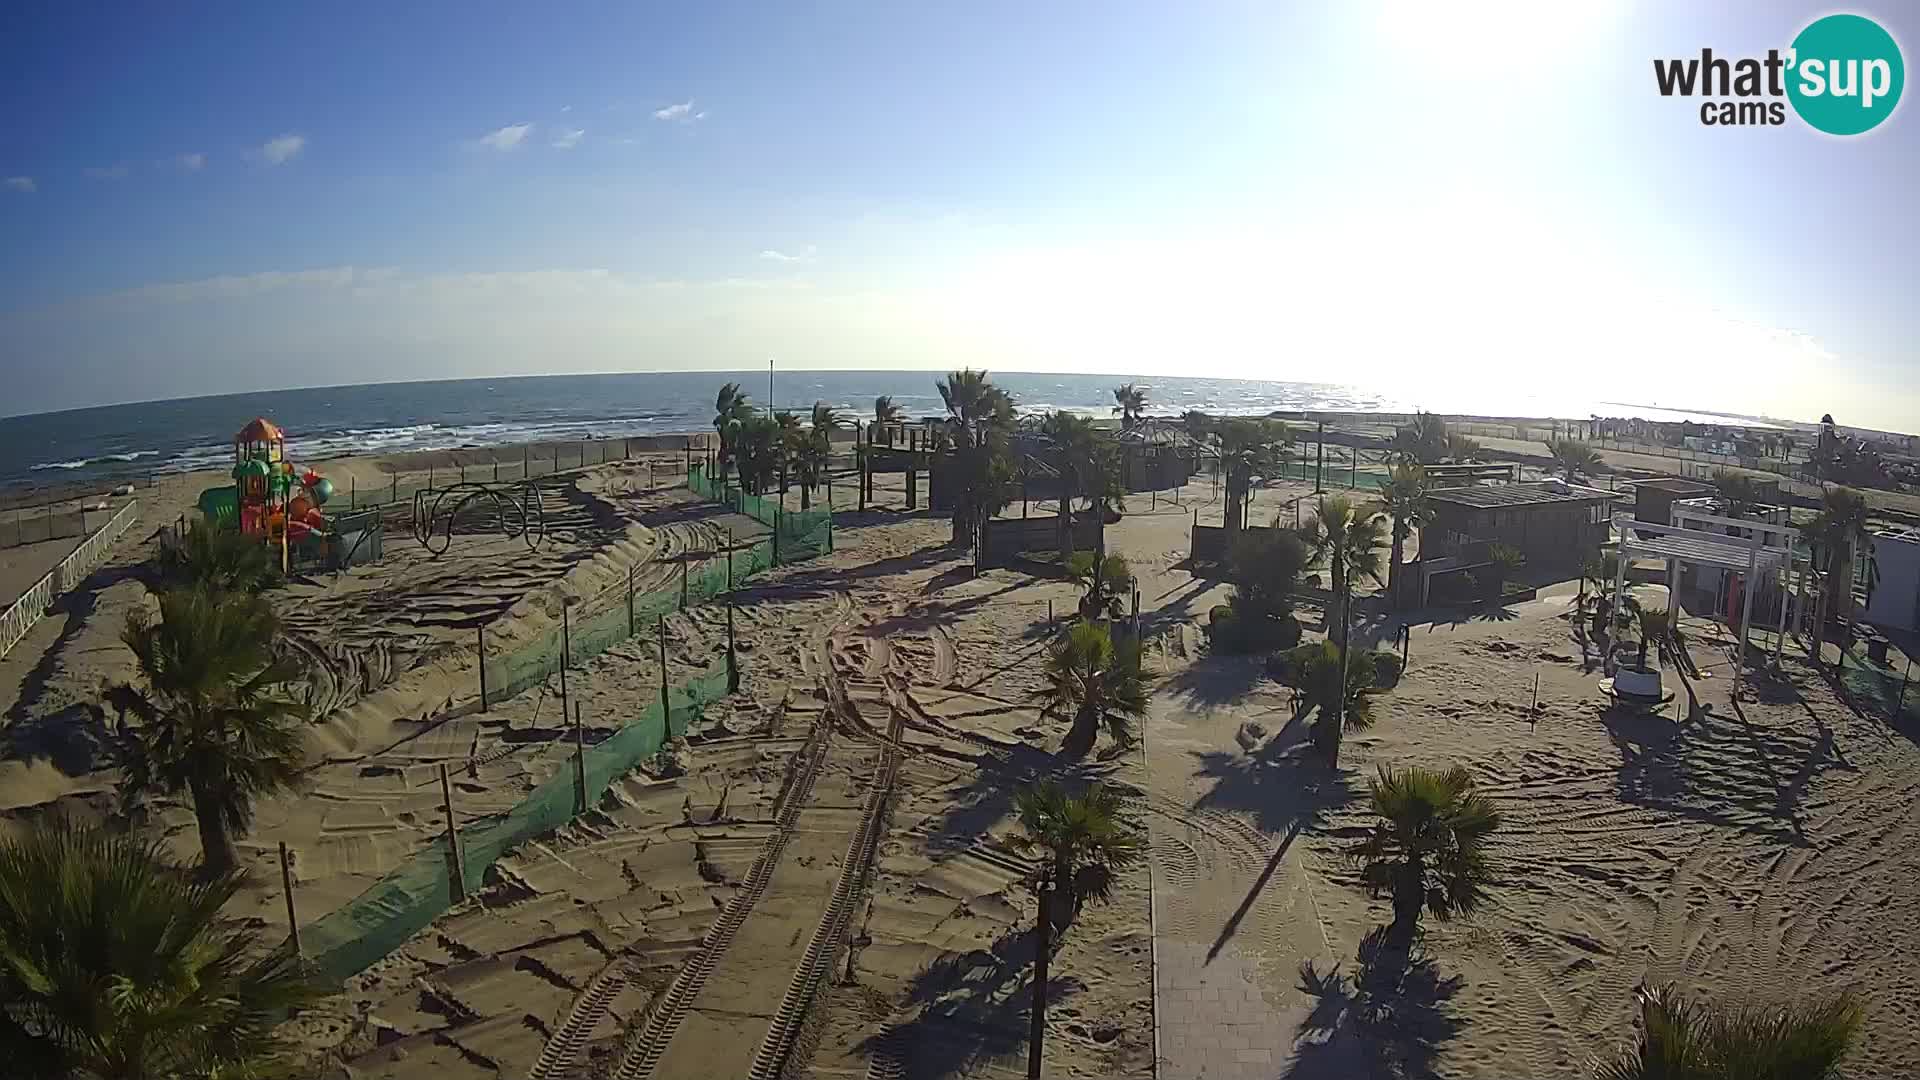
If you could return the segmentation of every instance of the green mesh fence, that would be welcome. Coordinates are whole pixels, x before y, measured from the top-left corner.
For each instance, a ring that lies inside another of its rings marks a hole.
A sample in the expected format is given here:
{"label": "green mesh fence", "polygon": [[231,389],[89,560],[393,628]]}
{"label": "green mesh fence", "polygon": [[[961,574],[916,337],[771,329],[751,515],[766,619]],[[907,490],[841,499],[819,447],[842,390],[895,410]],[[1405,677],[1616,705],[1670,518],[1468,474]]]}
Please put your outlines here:
{"label": "green mesh fence", "polygon": [[[773,528],[773,535],[697,565],[687,564],[685,580],[646,591],[614,589],[570,610],[566,627],[555,627],[515,649],[483,658],[490,700],[503,700],[540,685],[558,672],[563,654],[575,665],[651,628],[666,613],[716,596],[773,565],[807,558],[832,550],[830,510],[786,511],[775,501],[713,484],[696,465],[688,485],[697,493],[720,502]],[[387,955],[446,911],[453,904],[452,869],[443,841],[425,849],[344,906],[302,929],[303,946],[319,977],[341,982]],[[612,782],[661,748],[669,734],[682,736],[706,705],[729,692],[725,662],[670,694],[671,711],[663,716],[658,700],[648,702],[637,718],[585,753],[588,805],[596,804]],[[475,820],[460,829],[468,891],[479,889],[487,869],[512,848],[559,828],[580,812],[573,768],[563,768],[509,812]]]}
{"label": "green mesh fence", "polygon": [[1842,655],[1841,680],[1849,692],[1857,697],[1871,700],[1888,715],[1908,721],[1920,720],[1920,682],[1909,679],[1904,668],[1899,670],[1876,663],[1872,659],[1848,649]]}
{"label": "green mesh fence", "polygon": [[[421,852],[351,902],[303,929],[303,946],[319,978],[341,982],[392,952],[453,904],[451,861],[443,841]],[[669,735],[682,736],[707,705],[729,692],[725,663],[670,693],[671,710],[664,715],[657,699],[644,708],[638,718],[584,753],[588,806],[595,805],[614,781],[661,748]],[[575,771],[570,761],[509,812],[475,820],[459,830],[465,859],[465,886],[470,894],[480,887],[487,871],[503,855],[519,845],[557,829],[579,813]]]}
{"label": "green mesh fence", "polygon": [[774,530],[775,561],[785,564],[832,551],[832,514],[829,509],[821,508],[802,511],[783,507],[779,499],[749,494],[729,485],[723,476],[717,482],[707,476],[703,464],[695,463],[688,475],[688,486],[695,493],[714,500],[754,519]]}

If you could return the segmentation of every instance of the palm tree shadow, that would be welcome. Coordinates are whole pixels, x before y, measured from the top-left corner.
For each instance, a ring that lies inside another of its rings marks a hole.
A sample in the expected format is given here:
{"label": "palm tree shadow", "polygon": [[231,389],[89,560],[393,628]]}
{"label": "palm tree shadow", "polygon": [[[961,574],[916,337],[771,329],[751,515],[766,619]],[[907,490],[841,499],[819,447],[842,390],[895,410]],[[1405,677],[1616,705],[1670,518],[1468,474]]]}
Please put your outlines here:
{"label": "palm tree shadow", "polygon": [[1298,1028],[1293,1062],[1284,1075],[1287,1080],[1358,1076],[1387,1078],[1431,1076],[1441,1047],[1458,1035],[1463,1025],[1447,1006],[1465,984],[1463,976],[1442,976],[1434,960],[1426,955],[1415,933],[1392,926],[1380,926],[1365,935],[1356,953],[1357,970],[1351,979],[1341,973],[1338,966],[1322,974],[1309,959],[1301,965],[1299,989],[1313,998],[1316,1004]]}
{"label": "palm tree shadow", "polygon": [[1214,779],[1214,786],[1193,803],[1193,809],[1235,810],[1251,814],[1257,827],[1266,832],[1276,834],[1313,829],[1323,822],[1327,814],[1348,805],[1358,794],[1346,772],[1327,769],[1305,741],[1283,745],[1291,723],[1250,754],[1228,750],[1194,752],[1199,764],[1199,775]]}
{"label": "palm tree shadow", "polygon": [[[862,1042],[860,1049],[871,1056],[882,1048],[882,1040],[904,1067],[906,1076],[931,1079],[972,1074],[977,1065],[1008,1064],[1007,1059],[1024,1055],[1027,1046],[1032,988],[1031,972],[1035,943],[1032,929],[1006,931],[988,949],[944,955],[914,976],[907,986],[906,1000],[912,1017],[894,1027],[890,1036],[874,1034]],[[1047,998],[1050,1009],[1068,1001],[1087,987],[1079,978],[1055,975],[1047,981]]]}
{"label": "palm tree shadow", "polygon": [[1160,690],[1184,697],[1189,704],[1205,708],[1227,705],[1242,700],[1265,679],[1263,658],[1255,655],[1240,656],[1210,656],[1181,669],[1160,684]]}
{"label": "palm tree shadow", "polygon": [[1489,607],[1483,607],[1470,615],[1471,621],[1492,622],[1504,622],[1513,621],[1519,618],[1519,614],[1510,607],[1503,605],[1496,605]]}

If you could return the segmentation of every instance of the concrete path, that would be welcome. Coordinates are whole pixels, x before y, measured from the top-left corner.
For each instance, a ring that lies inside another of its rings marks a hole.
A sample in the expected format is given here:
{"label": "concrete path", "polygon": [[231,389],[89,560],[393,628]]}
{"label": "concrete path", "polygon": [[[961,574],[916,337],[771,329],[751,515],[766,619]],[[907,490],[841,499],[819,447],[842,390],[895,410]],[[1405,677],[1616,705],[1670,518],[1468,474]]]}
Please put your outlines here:
{"label": "concrete path", "polygon": [[[1272,1080],[1281,1076],[1333,1075],[1324,1038],[1311,1024],[1315,999],[1301,989],[1303,962],[1325,973],[1334,963],[1296,841],[1306,809],[1300,792],[1281,789],[1233,741],[1241,721],[1255,717],[1272,726],[1272,712],[1254,703],[1236,703],[1233,709],[1195,710],[1173,693],[1162,692],[1150,722],[1147,751],[1155,909],[1155,956],[1159,1069],[1161,1080]],[[1311,1074],[1293,1068],[1297,1044],[1316,1043]]]}

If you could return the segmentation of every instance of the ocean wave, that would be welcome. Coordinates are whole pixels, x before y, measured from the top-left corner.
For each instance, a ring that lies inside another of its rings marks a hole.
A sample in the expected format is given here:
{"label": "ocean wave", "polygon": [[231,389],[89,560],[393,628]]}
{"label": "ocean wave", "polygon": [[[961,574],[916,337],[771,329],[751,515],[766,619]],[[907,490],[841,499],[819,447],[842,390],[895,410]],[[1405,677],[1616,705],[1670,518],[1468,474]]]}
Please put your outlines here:
{"label": "ocean wave", "polygon": [[30,466],[30,471],[63,470],[71,470],[120,462],[133,462],[143,457],[156,456],[160,452],[156,450],[139,450],[127,452],[99,455],[91,457],[66,461],[39,463]]}

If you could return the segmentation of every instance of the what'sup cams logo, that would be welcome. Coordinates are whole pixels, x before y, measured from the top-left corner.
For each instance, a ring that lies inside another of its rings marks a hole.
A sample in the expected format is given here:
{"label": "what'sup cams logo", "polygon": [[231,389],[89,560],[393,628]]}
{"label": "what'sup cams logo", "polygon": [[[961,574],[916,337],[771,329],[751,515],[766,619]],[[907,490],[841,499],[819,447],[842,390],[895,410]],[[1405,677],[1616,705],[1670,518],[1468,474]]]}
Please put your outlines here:
{"label": "what'sup cams logo", "polygon": [[1787,50],[1770,49],[1764,58],[1727,59],[1704,47],[1698,58],[1654,59],[1656,82],[1662,97],[1700,97],[1699,122],[1709,126],[1784,125],[1787,105],[1809,126],[1831,135],[1848,136],[1865,133],[1885,121],[1897,107],[1904,85],[1904,65],[1898,45],[1890,34],[1875,21],[1852,13],[1823,16],[1802,29]]}

